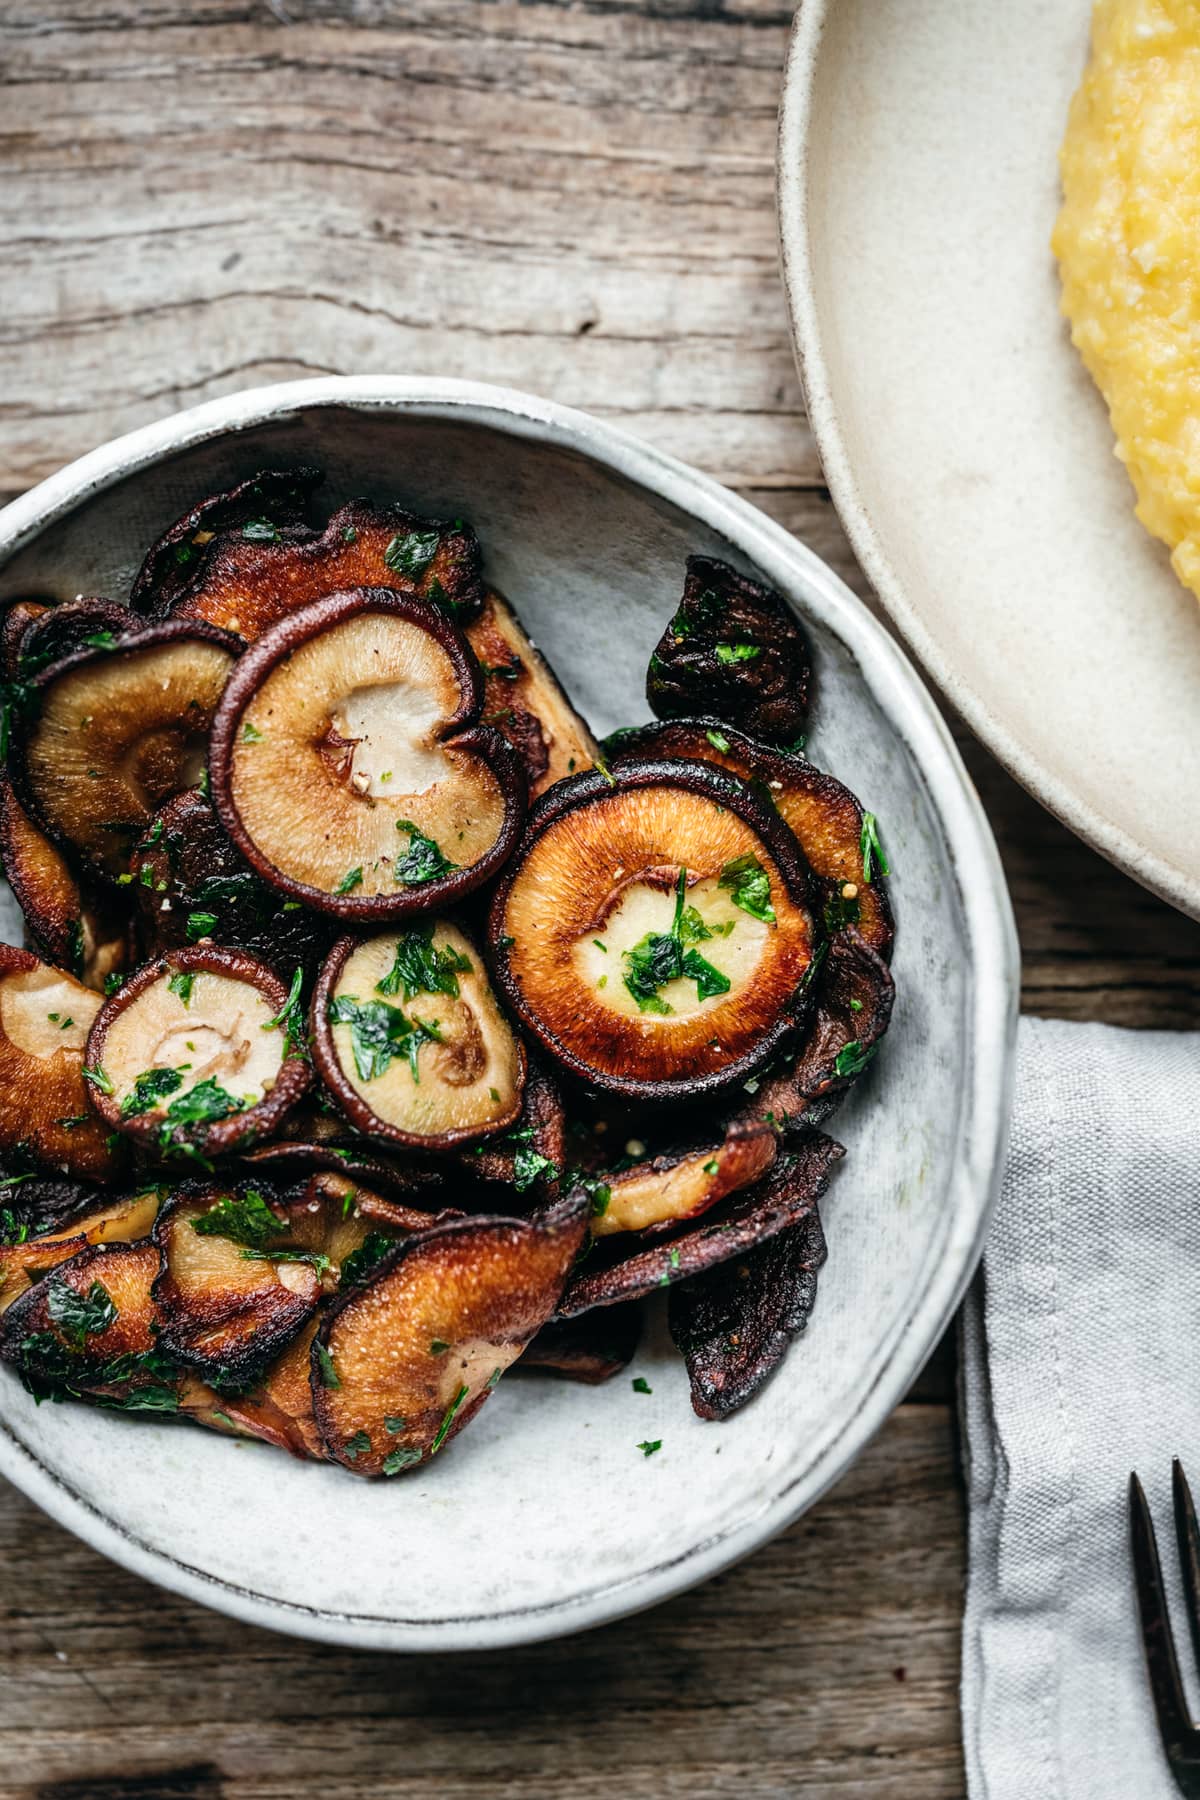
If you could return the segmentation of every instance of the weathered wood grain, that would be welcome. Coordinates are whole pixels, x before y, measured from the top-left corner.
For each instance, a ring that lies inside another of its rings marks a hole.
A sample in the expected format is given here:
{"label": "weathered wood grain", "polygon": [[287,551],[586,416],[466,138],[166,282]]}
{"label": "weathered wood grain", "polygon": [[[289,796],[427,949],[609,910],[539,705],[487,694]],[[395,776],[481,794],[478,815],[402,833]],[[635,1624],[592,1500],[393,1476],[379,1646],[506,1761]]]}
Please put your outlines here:
{"label": "weathered wood grain", "polygon": [[[739,488],[806,540],[867,597],[821,480],[791,358],[777,267],[772,171],[775,113],[791,7],[776,0],[0,0],[0,502],[115,432],[255,382],[329,371],[458,375],[515,383],[609,416]],[[825,1504],[745,1566],[651,1614],[567,1643],[493,1657],[399,1660],[301,1646],[165,1597],[92,1555],[5,1488],[0,1493],[0,1800],[411,1800],[522,1796],[586,1800],[937,1800],[963,1794],[956,1697],[963,1535],[950,1405],[955,1359],[947,1343],[878,1441]],[[1028,1010],[1142,1025],[1200,1025],[1200,932],[1089,853],[959,733],[1001,845],[1021,928]]]}

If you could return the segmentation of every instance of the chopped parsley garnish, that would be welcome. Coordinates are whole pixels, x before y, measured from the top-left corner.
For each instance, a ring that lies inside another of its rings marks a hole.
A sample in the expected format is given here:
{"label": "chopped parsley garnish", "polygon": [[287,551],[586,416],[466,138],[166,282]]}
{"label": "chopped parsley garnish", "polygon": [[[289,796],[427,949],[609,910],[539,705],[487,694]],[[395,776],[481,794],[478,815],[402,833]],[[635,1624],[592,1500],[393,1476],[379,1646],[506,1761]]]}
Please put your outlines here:
{"label": "chopped parsley garnish", "polygon": [[343,1453],[354,1462],[361,1455],[370,1451],[371,1447],[371,1438],[365,1430],[360,1430],[343,1444]]}
{"label": "chopped parsley garnish", "polygon": [[368,1233],[362,1244],[346,1256],[341,1266],[341,1286],[350,1286],[364,1281],[393,1246],[395,1240],[380,1232],[374,1231]]}
{"label": "chopped parsley garnish", "polygon": [[639,1376],[632,1379],[631,1384],[633,1391],[642,1394],[650,1395],[653,1392],[646,1378]]}
{"label": "chopped parsley garnish", "polygon": [[774,924],[776,917],[771,901],[770,877],[756,855],[748,853],[724,865],[719,878],[720,887],[730,892],[734,905],[761,921]]}
{"label": "chopped parsley garnish", "polygon": [[350,892],[361,885],[363,881],[363,866],[356,866],[346,872],[333,889],[334,894],[345,894]]}
{"label": "chopped parsley garnish", "polygon": [[263,738],[262,732],[249,721],[244,722],[241,737],[243,743],[261,742]]}
{"label": "chopped parsley garnish", "polygon": [[637,1446],[643,1453],[646,1458],[660,1450],[662,1445],[662,1439],[658,1440],[647,1440],[640,1442]]}
{"label": "chopped parsley garnish", "polygon": [[331,1259],[327,1254],[313,1250],[288,1248],[262,1250],[247,1248],[241,1251],[241,1259],[249,1261],[268,1261],[274,1263],[303,1263],[311,1266],[318,1276],[323,1276],[331,1266]]}
{"label": "chopped parsley garnish", "polygon": [[194,943],[211,934],[215,929],[218,923],[217,915],[208,911],[194,911],[188,915],[186,923],[186,935],[188,943]]}
{"label": "chopped parsley garnish", "polygon": [[269,1239],[284,1232],[287,1226],[280,1221],[260,1191],[250,1188],[240,1195],[232,1194],[223,1197],[206,1213],[192,1220],[192,1228],[197,1234],[223,1237],[258,1252],[264,1249]]}
{"label": "chopped parsley garnish", "polygon": [[365,1082],[384,1075],[395,1058],[407,1059],[414,1084],[419,1084],[418,1055],[423,1044],[442,1040],[437,1020],[427,1021],[408,1016],[399,1008],[382,1001],[359,1002],[354,996],[340,996],[329,1002],[328,1017],[331,1022],[346,1024],[350,1028],[352,1052],[358,1076]]}
{"label": "chopped parsley garnish", "polygon": [[448,1435],[454,1420],[469,1392],[466,1384],[460,1386],[455,1396],[447,1407],[430,1449],[431,1456],[437,1452]]}
{"label": "chopped parsley garnish", "polygon": [[106,976],[104,982],[104,995],[109,997],[118,991],[123,984],[125,977],[122,973],[113,972]]}
{"label": "chopped parsley garnish", "polygon": [[220,1086],[214,1078],[209,1078],[171,1100],[159,1130],[159,1147],[162,1154],[177,1153],[196,1156],[194,1148],[181,1133],[189,1125],[214,1123],[248,1108],[253,1102],[248,1098],[236,1098]]}
{"label": "chopped parsley garnish", "polygon": [[136,1077],[132,1088],[122,1101],[120,1109],[122,1117],[132,1117],[157,1109],[160,1101],[174,1093],[182,1086],[183,1075],[176,1068],[156,1067],[142,1072]]}
{"label": "chopped parsley garnish", "polygon": [[242,528],[242,536],[244,540],[254,542],[279,542],[279,530],[273,522],[265,519],[253,519],[245,522]]}
{"label": "chopped parsley garnish", "polygon": [[835,1070],[840,1077],[853,1077],[862,1072],[874,1055],[877,1046],[873,1044],[864,1048],[858,1040],[852,1040],[839,1051],[835,1060]]}
{"label": "chopped parsley garnish", "polygon": [[96,1067],[84,1067],[82,1073],[84,1078],[101,1092],[107,1095],[112,1095],[114,1091],[113,1083],[101,1066],[97,1065]]}
{"label": "chopped parsley garnish", "polygon": [[710,729],[705,732],[708,743],[721,754],[728,754],[730,747],[729,740],[721,733]]}
{"label": "chopped parsley garnish", "polygon": [[195,972],[177,972],[168,979],[168,990],[178,996],[185,1007],[189,1005],[195,979]]}
{"label": "chopped parsley garnish", "polygon": [[861,910],[859,897],[847,899],[838,891],[827,900],[824,910],[824,922],[826,933],[831,937],[846,926],[859,923]]}
{"label": "chopped parsley garnish", "polygon": [[715,647],[715,652],[718,662],[726,666],[754,660],[762,654],[762,646],[748,643],[718,643]]}
{"label": "chopped parsley garnish", "polygon": [[611,1201],[611,1185],[594,1177],[579,1175],[579,1183],[589,1196],[591,1216],[599,1218],[605,1214]]}
{"label": "chopped parsley garnish", "polygon": [[352,525],[345,525],[342,530],[342,538],[344,543],[349,544],[356,543],[358,534],[356,528]]}
{"label": "chopped parsley garnish", "polygon": [[862,1000],[852,996],[849,1001],[849,1006],[852,1011],[860,1013],[863,1009],[863,1004]]}
{"label": "chopped parsley garnish", "polygon": [[111,649],[117,642],[116,634],[112,630],[102,629],[87,635],[83,639],[83,644],[88,647]]}
{"label": "chopped parsley garnish", "polygon": [[62,1335],[75,1350],[83,1351],[88,1337],[98,1335],[110,1327],[118,1319],[118,1311],[109,1293],[98,1280],[94,1280],[85,1294],[79,1294],[63,1277],[51,1276],[47,1291],[47,1310],[50,1318],[58,1327]]}
{"label": "chopped parsley garnish", "polygon": [[883,876],[890,875],[890,868],[880,840],[876,816],[871,812],[865,812],[860,835],[860,850],[863,872],[862,877],[863,883],[868,885],[872,882],[873,869]]}
{"label": "chopped parsley garnish", "polygon": [[68,959],[72,972],[82,976],[85,960],[85,947],[82,920],[76,919],[71,921],[68,927]]}
{"label": "chopped parsley garnish", "polygon": [[411,1447],[401,1447],[389,1453],[382,1463],[382,1471],[385,1476],[392,1476],[421,1462],[423,1453],[418,1449]]}
{"label": "chopped parsley garnish", "polygon": [[717,1157],[713,1157],[703,1165],[703,1172],[707,1175],[712,1176],[718,1174],[719,1164]]}
{"label": "chopped parsley garnish", "polygon": [[418,885],[439,879],[459,866],[444,856],[435,840],[422,832],[414,822],[405,820],[396,822],[396,830],[409,833],[409,847],[395,863],[395,880],[404,885]]}
{"label": "chopped parsley garnish", "polygon": [[513,1184],[517,1192],[525,1192],[540,1176],[552,1181],[557,1179],[559,1172],[552,1160],[540,1152],[533,1144],[534,1131],[532,1125],[509,1133],[499,1140],[500,1145],[515,1145],[513,1165]]}
{"label": "chopped parsley garnish", "polygon": [[674,1009],[660,997],[659,989],[673,980],[683,978],[695,980],[699,1000],[729,992],[730,979],[688,945],[712,936],[695,908],[686,905],[686,868],[681,867],[677,883],[675,911],[670,934],[648,933],[630,950],[622,953],[626,969],[624,984],[642,1011],[668,1016]]}
{"label": "chopped parsley garnish", "polygon": [[280,1030],[293,1044],[303,1038],[303,1017],[300,999],[303,982],[303,968],[298,965],[294,971],[287,998],[283,1006],[277,1014],[263,1024],[262,1030]]}
{"label": "chopped parsley garnish", "polygon": [[387,1432],[392,1435],[396,1435],[405,1430],[408,1422],[405,1417],[396,1415],[385,1415],[384,1420],[384,1425]]}
{"label": "chopped parsley garnish", "polygon": [[435,1338],[430,1342],[430,1355],[439,1356],[444,1354],[448,1351],[450,1347],[449,1343],[443,1340]]}
{"label": "chopped parsley garnish", "polygon": [[391,539],[384,552],[384,564],[394,572],[416,579],[423,575],[436,554],[440,541],[440,531],[414,531],[398,534]]}
{"label": "chopped parsley garnish", "polygon": [[473,972],[470,959],[449,945],[433,945],[434,924],[431,920],[404,933],[398,939],[392,968],[376,986],[376,993],[390,995],[401,994],[404,1000],[411,1000],[419,994],[444,994],[458,999],[460,991],[457,974]]}
{"label": "chopped parsley garnish", "polygon": [[317,1363],[321,1385],[330,1390],[340,1389],[342,1384],[334,1364],[331,1354],[325,1345],[318,1340],[314,1340],[314,1351]]}

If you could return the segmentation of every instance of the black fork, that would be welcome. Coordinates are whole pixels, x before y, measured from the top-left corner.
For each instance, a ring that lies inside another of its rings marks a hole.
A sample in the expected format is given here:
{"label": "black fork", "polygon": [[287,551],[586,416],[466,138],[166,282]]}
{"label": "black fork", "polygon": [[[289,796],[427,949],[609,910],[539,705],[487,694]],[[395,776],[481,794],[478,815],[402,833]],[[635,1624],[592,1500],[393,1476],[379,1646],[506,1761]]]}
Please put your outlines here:
{"label": "black fork", "polygon": [[[1200,1734],[1188,1712],[1170,1620],[1154,1528],[1144,1490],[1136,1472],[1130,1475],[1131,1541],[1144,1650],[1155,1709],[1165,1754],[1177,1786],[1187,1800],[1200,1800]],[[1190,1630],[1196,1660],[1200,1664],[1200,1529],[1189,1484],[1178,1458],[1171,1464],[1175,1526]]]}

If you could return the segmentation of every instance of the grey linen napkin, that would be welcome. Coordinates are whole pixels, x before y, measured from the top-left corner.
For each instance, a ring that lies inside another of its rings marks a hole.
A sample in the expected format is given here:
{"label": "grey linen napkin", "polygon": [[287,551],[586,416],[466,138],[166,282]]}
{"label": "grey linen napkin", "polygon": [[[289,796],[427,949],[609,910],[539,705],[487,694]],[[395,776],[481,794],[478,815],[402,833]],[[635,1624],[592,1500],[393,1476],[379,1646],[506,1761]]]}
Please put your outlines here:
{"label": "grey linen napkin", "polygon": [[[1191,1651],[1177,1583],[1170,1497],[1170,1458],[1180,1455],[1200,1495],[1200,1036],[1025,1019],[1021,1025],[1010,1153],[982,1270],[963,1310],[960,1390],[969,1506],[969,1577],[963,1641],[962,1707],[970,1800],[1175,1800],[1176,1791],[1163,1758],[1143,1668],[1128,1547],[1126,1488],[1131,1467],[1141,1473],[1157,1523],[1187,1683]],[[1200,1719],[1200,1687],[1191,1683],[1194,1713]]]}

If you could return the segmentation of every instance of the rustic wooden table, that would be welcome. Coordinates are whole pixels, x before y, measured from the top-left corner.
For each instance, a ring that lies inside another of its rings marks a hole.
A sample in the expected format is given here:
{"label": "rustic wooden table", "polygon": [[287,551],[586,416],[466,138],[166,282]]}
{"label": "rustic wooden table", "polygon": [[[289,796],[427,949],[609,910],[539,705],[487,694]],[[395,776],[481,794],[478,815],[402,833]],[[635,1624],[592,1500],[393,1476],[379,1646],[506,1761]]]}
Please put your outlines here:
{"label": "rustic wooden table", "polygon": [[[312,373],[419,372],[507,381],[604,414],[736,487],[802,537],[866,594],[826,493],[802,408],[777,272],[772,166],[775,117],[791,7],[771,0],[0,0],[0,502],[116,432],[236,387]],[[948,1342],[879,1438],[832,1497],[744,1566],[655,1612],[568,1642],[501,1655],[418,1660],[336,1652],[248,1629],[148,1588],[64,1535],[11,1489],[0,1492],[0,1799],[351,1800],[371,1796],[691,1800],[934,1800],[963,1794],[956,1682],[965,1549],[953,1406],[954,1349]],[[1022,932],[1026,1010],[1138,1026],[1200,1025],[1200,931],[1112,871],[1045,815],[965,735],[963,747],[1000,841]]]}

